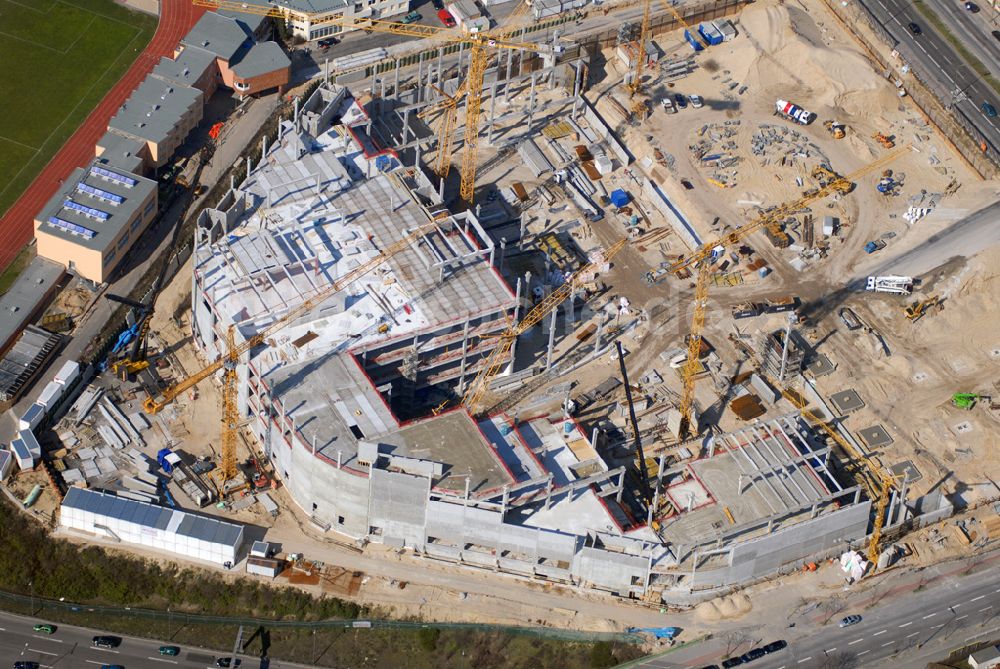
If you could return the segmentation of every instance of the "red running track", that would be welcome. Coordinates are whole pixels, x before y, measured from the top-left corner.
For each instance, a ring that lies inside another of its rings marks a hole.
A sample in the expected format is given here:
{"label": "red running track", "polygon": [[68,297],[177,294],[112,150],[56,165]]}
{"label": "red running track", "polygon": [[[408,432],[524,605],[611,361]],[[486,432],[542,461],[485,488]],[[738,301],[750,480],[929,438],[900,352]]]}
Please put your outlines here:
{"label": "red running track", "polygon": [[206,10],[192,6],[191,0],[160,0],[160,15],[157,29],[151,41],[125,74],[112,88],[66,143],[52,158],[21,196],[0,219],[0,268],[6,267],[16,255],[33,237],[33,218],[57,190],[60,181],[66,179],[76,167],[82,167],[95,156],[95,145],[107,130],[110,119],[162,57],[172,55],[174,48]]}

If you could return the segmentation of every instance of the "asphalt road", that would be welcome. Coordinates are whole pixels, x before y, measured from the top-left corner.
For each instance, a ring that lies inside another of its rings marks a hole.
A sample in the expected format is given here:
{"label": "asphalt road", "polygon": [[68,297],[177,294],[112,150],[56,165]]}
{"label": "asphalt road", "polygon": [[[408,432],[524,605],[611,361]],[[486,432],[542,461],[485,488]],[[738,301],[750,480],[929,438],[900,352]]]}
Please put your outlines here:
{"label": "asphalt road", "polygon": [[[897,669],[923,669],[930,661],[945,657],[950,649],[1000,636],[1000,572],[984,567],[971,574],[960,576],[935,573],[933,569],[926,573],[939,579],[921,590],[912,580],[908,592],[895,596],[887,592],[880,601],[860,603],[842,609],[817,606],[794,615],[770,610],[766,615],[770,620],[796,622],[792,629],[782,621],[747,634],[757,646],[783,637],[790,644],[786,649],[744,665],[748,669],[845,669],[881,666]],[[643,669],[699,668],[721,663],[725,657],[746,652],[750,646],[746,644],[727,655],[725,633],[710,641],[677,650],[639,665]],[[839,628],[839,621],[850,614],[862,615],[862,622],[846,628]],[[895,585],[891,578],[881,587],[890,588]]]}
{"label": "asphalt road", "polygon": [[[59,624],[53,635],[33,632],[34,623],[47,622],[0,612],[0,667],[9,667],[18,661],[35,661],[45,668],[68,669],[95,669],[104,665],[119,665],[128,669],[173,668],[214,669],[216,659],[229,653],[182,647],[179,655],[172,657],[159,655],[158,648],[163,645],[178,645],[168,641],[163,642],[116,635],[123,640],[117,649],[98,649],[91,646],[93,636],[108,633]],[[298,669],[307,666],[273,660],[269,662],[243,656],[241,665],[247,669]]]}
{"label": "asphalt road", "polygon": [[[907,0],[858,0],[870,10],[893,38],[898,42],[897,49],[926,82],[929,77],[938,83],[937,92],[946,102],[953,91],[961,93],[955,97],[955,108],[963,112],[989,142],[1000,148],[1000,117],[989,118],[982,112],[981,105],[987,101],[1000,111],[1000,98],[952,49],[944,37],[937,33],[918,10]],[[914,35],[907,26],[912,22],[918,24],[923,32],[919,35]]]}
{"label": "asphalt road", "polygon": [[995,10],[990,7],[990,0],[976,0],[976,4],[981,10],[977,12],[970,12],[964,8],[964,2],[956,0],[949,0],[931,5],[942,20],[949,25],[954,34],[963,36],[967,48],[982,62],[986,65],[994,76],[1000,78],[1000,41],[991,34],[991,30],[1000,30],[1000,10]]}

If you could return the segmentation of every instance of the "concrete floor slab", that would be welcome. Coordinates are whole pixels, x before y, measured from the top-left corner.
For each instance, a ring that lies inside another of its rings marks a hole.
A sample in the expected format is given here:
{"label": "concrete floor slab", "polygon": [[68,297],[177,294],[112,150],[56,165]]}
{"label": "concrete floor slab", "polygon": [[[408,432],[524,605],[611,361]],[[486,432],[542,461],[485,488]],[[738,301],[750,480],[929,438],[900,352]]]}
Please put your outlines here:
{"label": "concrete floor slab", "polygon": [[869,448],[879,448],[890,445],[894,441],[888,433],[881,425],[871,426],[858,431],[861,437]]}
{"label": "concrete floor slab", "polygon": [[834,371],[836,367],[827,356],[821,354],[812,359],[806,367],[806,371],[814,378],[828,375]]}
{"label": "concrete floor slab", "polygon": [[865,403],[853,388],[835,393],[831,396],[831,400],[839,413],[844,414],[848,414],[858,410],[864,407]]}
{"label": "concrete floor slab", "polygon": [[922,474],[911,461],[907,460],[890,466],[890,470],[900,481],[905,480],[911,483],[922,479]]}

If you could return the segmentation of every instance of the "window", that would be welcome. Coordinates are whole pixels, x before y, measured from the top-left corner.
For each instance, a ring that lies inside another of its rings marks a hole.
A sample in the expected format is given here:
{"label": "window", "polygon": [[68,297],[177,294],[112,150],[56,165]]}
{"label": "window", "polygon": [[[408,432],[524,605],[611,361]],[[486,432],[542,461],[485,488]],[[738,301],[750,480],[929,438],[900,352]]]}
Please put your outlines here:
{"label": "window", "polygon": [[119,250],[120,249],[124,248],[127,244],[129,240],[129,235],[127,230],[123,237],[119,241],[117,246]]}
{"label": "window", "polygon": [[140,226],[142,222],[143,218],[141,217],[137,217],[133,222],[130,228],[130,232],[135,232]]}
{"label": "window", "polygon": [[156,203],[155,199],[151,199],[145,208],[144,212],[144,216],[149,214],[152,210],[154,207]]}
{"label": "window", "polygon": [[359,14],[362,10],[362,4],[358,3],[357,2],[354,6],[354,12]]}
{"label": "window", "polygon": [[104,260],[104,264],[106,265],[113,261],[116,256],[116,249],[112,248],[105,256]]}
{"label": "window", "polygon": [[339,515],[338,518],[338,524],[343,525],[345,522],[345,517],[341,515]]}

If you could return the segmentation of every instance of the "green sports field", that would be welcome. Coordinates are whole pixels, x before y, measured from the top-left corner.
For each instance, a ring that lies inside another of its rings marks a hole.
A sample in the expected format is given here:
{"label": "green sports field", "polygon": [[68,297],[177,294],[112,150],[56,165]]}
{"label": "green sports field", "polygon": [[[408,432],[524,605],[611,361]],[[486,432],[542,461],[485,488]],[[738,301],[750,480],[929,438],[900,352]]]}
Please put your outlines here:
{"label": "green sports field", "polygon": [[0,167],[0,215],[8,209],[132,63],[150,40],[157,26],[155,17],[125,9],[111,0],[0,0]]}

